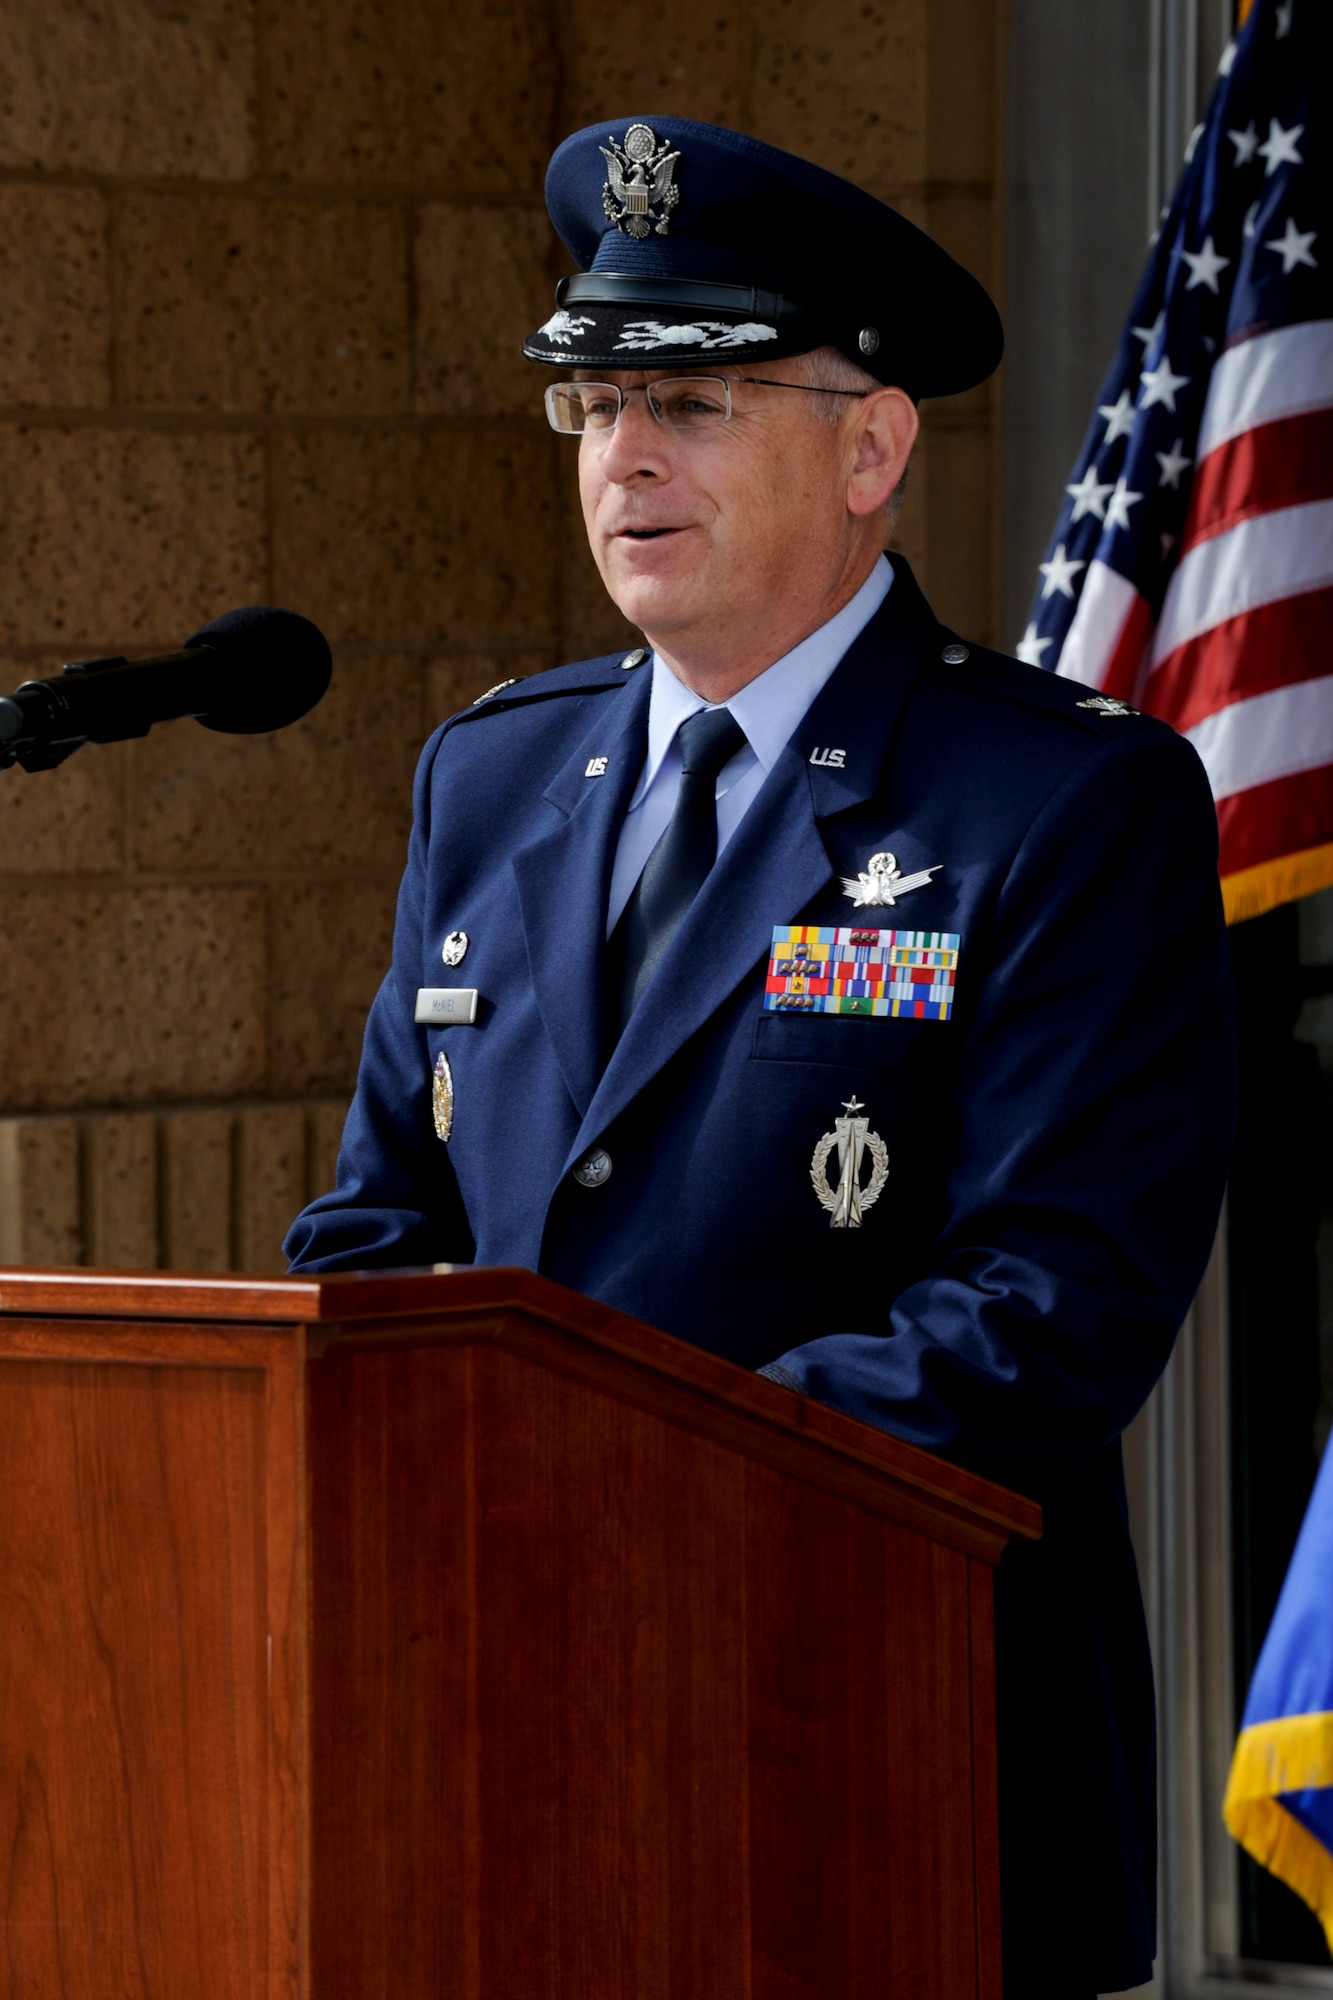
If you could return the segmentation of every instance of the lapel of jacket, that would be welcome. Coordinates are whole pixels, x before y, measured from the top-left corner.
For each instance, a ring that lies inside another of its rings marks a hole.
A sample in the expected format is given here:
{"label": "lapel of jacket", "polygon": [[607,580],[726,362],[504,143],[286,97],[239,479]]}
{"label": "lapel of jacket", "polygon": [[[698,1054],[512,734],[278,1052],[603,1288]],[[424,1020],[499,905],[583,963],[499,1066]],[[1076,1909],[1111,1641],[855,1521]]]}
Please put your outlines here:
{"label": "lapel of jacket", "polygon": [[[864,803],[879,787],[896,718],[939,630],[905,562],[895,559],[895,582],[883,606],[849,650],[807,713],[709,876],[618,1043],[589,1105],[569,1161],[574,1162],[769,953],[774,924],[792,922],[833,873],[819,822]],[[845,752],[844,766],[811,764],[813,754],[838,749]]]}
{"label": "lapel of jacket", "polygon": [[[555,829],[515,854],[513,865],[535,998],[565,1083],[581,1118],[588,1111],[602,1062],[601,976],[610,879],[619,833],[643,760],[651,675],[637,672],[619,692],[595,697],[589,730],[543,794],[560,817]],[[607,759],[605,776],[588,777],[588,764],[593,757]]]}

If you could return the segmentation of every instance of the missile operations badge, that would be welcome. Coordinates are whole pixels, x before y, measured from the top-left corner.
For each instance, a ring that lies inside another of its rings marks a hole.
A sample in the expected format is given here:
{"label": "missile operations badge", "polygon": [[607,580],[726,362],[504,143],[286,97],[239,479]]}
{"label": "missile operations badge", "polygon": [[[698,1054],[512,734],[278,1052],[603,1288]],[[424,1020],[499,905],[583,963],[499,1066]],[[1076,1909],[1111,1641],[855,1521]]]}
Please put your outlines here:
{"label": "missile operations badge", "polygon": [[[831,1229],[861,1228],[863,1213],[877,1201],[889,1174],[887,1148],[880,1135],[870,1130],[868,1118],[858,1115],[867,1108],[854,1097],[843,1105],[844,1115],[836,1119],[833,1131],[825,1133],[816,1145],[811,1163],[811,1180],[820,1203],[829,1212]],[[829,1180],[828,1159],[836,1146],[838,1171],[836,1185]],[[868,1154],[871,1168],[868,1180],[862,1186],[861,1169]]]}

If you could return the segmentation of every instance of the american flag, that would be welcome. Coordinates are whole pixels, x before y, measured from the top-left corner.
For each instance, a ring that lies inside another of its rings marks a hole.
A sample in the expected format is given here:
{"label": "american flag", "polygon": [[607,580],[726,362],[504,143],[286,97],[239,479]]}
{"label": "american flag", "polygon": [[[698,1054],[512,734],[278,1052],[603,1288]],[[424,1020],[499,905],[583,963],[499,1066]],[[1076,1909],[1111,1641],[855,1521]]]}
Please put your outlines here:
{"label": "american flag", "polygon": [[1204,121],[1191,136],[1181,180],[1153,243],[1118,353],[1099,397],[1045,560],[1019,656],[1164,718],[1191,740],[1206,766],[1218,808],[1224,900],[1232,922],[1333,883],[1333,253],[1330,100],[1333,96],[1333,7],[1328,0],[1258,0],[1222,60]]}

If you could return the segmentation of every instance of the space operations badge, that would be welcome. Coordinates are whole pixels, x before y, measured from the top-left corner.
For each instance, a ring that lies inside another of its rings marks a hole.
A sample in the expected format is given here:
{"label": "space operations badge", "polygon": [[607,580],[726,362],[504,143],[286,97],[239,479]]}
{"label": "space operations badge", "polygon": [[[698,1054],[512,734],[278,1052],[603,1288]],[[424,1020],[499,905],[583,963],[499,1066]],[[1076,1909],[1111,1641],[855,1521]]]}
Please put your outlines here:
{"label": "space operations badge", "polygon": [[865,1018],[888,1017],[946,1021],[951,1017],[961,936],[956,933],[855,927],[775,926],[763,1005],[767,1011],[835,1015]]}

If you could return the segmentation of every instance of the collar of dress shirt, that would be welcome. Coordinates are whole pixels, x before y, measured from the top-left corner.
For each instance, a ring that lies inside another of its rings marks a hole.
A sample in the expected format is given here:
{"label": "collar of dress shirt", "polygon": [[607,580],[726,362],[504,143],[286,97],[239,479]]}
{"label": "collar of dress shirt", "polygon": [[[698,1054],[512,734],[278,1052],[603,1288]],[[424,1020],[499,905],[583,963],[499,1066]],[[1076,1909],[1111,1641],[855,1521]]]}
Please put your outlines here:
{"label": "collar of dress shirt", "polygon": [[[843,655],[882,605],[893,581],[893,570],[881,554],[863,585],[838,613],[744,687],[725,704],[739,724],[766,776]],[[628,810],[633,811],[653,783],[683,721],[710,704],[683,683],[654,650],[653,656],[646,761]]]}

